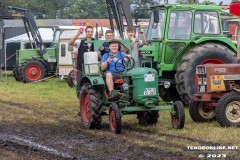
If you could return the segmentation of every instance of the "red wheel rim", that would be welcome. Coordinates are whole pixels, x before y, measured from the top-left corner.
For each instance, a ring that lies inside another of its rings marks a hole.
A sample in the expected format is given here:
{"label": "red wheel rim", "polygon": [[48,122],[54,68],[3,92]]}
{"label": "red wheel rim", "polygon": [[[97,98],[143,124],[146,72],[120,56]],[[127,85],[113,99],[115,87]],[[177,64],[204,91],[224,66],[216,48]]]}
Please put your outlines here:
{"label": "red wheel rim", "polygon": [[109,119],[110,127],[112,131],[115,131],[116,119],[115,113],[110,107],[109,115]]}
{"label": "red wheel rim", "polygon": [[29,66],[26,71],[26,75],[28,79],[33,80],[37,80],[41,75],[41,70],[38,66],[34,65],[30,66]]}
{"label": "red wheel rim", "polygon": [[81,101],[82,113],[82,117],[84,122],[87,123],[90,121],[91,117],[92,107],[89,94],[88,93],[84,93]]}
{"label": "red wheel rim", "polygon": [[[212,59],[208,59],[199,64],[199,65],[206,64],[225,64],[225,62],[219,59],[213,58]],[[194,81],[196,87],[198,84],[197,75],[195,72],[194,77]]]}
{"label": "red wheel rim", "polygon": [[74,71],[72,71],[70,72],[71,78],[76,79],[77,75],[76,77],[76,72]]}

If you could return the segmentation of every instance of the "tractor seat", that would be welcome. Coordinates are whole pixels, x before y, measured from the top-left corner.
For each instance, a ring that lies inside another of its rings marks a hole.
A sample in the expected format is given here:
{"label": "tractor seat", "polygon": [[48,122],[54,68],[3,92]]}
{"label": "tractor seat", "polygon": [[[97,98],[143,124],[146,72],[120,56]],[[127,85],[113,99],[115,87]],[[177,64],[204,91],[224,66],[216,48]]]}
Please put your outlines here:
{"label": "tractor seat", "polygon": [[122,79],[116,79],[114,82],[114,84],[121,84],[125,81]]}

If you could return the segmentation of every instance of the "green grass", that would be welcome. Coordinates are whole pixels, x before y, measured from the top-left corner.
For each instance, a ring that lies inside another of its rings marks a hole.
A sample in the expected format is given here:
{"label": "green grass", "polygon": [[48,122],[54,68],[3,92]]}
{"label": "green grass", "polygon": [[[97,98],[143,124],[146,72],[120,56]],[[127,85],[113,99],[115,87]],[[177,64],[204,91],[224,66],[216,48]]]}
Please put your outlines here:
{"label": "green grass", "polygon": [[[239,136],[240,138],[240,128],[231,127],[227,128],[220,127],[217,122],[205,123],[194,123],[189,116],[188,109],[185,107],[186,119],[184,129],[180,130],[171,129],[171,124],[170,111],[160,111],[159,123],[155,126],[147,126],[147,127],[138,125],[138,122],[135,115],[124,115],[122,118],[123,121],[122,126],[122,134],[118,135],[112,134],[106,127],[101,130],[89,130],[82,128],[79,124],[79,117],[77,116],[79,104],[75,92],[75,88],[70,88],[64,80],[63,81],[58,78],[54,78],[38,83],[25,84],[20,82],[16,82],[10,74],[8,79],[2,78],[0,81],[0,120],[9,123],[26,123],[34,125],[35,124],[41,123],[63,127],[68,127],[73,128],[82,132],[98,136],[103,136],[121,139],[128,142],[133,145],[157,148],[176,152],[180,152],[186,155],[192,156],[196,156],[202,152],[200,151],[196,152],[187,150],[187,146],[240,146]],[[211,151],[214,153],[225,153],[228,155],[234,155],[240,159],[239,150],[237,151]],[[103,120],[103,124],[107,124],[109,119],[105,116]],[[74,122],[69,124],[63,124],[67,121]],[[7,102],[12,102],[12,104]]]}

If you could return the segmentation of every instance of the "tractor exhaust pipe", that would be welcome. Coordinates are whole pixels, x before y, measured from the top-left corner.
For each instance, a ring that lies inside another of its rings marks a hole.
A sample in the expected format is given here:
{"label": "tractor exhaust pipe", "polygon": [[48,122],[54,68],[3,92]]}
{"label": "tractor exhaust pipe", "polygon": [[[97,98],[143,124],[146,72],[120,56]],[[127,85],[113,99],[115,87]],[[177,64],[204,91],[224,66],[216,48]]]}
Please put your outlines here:
{"label": "tractor exhaust pipe", "polygon": [[237,59],[239,63],[240,61],[240,22],[238,22],[237,25],[237,30],[238,28],[237,33]]}

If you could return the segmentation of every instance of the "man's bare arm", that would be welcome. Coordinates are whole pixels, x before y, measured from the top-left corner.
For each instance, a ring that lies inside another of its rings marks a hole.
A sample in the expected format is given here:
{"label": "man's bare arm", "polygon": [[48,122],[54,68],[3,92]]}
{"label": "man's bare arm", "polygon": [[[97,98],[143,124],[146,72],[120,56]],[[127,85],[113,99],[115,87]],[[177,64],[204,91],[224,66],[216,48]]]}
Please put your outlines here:
{"label": "man's bare arm", "polygon": [[77,40],[81,33],[80,29],[77,34],[67,43],[72,46],[76,46],[77,45],[76,40]]}

